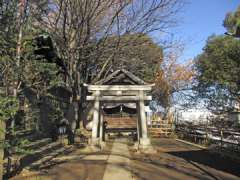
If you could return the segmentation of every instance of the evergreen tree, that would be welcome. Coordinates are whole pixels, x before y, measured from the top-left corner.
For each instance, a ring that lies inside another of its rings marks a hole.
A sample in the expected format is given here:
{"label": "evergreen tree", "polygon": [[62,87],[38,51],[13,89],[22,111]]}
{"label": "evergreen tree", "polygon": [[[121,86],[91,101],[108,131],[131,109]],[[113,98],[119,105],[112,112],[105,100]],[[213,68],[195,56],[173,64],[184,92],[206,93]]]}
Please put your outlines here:
{"label": "evergreen tree", "polygon": [[239,110],[240,96],[240,56],[240,40],[234,37],[238,36],[237,30],[239,27],[240,17],[239,13],[240,9],[239,7],[236,12],[231,13],[227,14],[224,21],[224,25],[228,31],[228,32],[234,34],[230,36],[218,35],[220,36],[210,36],[203,50],[203,53],[199,55],[196,59],[196,68],[197,74],[196,79],[198,83],[195,89],[198,93],[199,97],[203,98],[208,106],[208,108],[217,113]]}

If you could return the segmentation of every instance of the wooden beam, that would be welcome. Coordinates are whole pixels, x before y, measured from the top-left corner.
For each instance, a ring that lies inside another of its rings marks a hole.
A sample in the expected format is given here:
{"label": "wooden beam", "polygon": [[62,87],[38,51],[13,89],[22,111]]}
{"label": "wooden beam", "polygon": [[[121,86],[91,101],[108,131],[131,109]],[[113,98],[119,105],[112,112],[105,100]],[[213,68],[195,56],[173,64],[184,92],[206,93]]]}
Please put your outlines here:
{"label": "wooden beam", "polygon": [[101,91],[101,95],[104,96],[132,96],[130,95],[134,96],[138,96],[139,95],[139,91]]}
{"label": "wooden beam", "polygon": [[97,91],[95,90],[104,91],[132,91],[137,90],[150,91],[155,84],[145,85],[92,85],[84,84],[84,86],[88,88],[89,91]]}
{"label": "wooden beam", "polygon": [[[100,96],[99,98],[98,96],[99,101],[139,101],[140,99],[140,97],[138,96]],[[93,96],[87,96],[86,100],[88,101],[92,101],[96,100],[97,97]],[[151,101],[152,100],[152,96],[143,96],[141,100]]]}

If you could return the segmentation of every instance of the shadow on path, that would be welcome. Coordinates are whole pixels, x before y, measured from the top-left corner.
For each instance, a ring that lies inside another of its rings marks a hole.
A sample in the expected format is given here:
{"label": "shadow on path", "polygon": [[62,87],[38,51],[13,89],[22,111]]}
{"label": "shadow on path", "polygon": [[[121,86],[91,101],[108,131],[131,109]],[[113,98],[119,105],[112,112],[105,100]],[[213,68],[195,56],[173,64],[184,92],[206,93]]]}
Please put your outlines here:
{"label": "shadow on path", "polygon": [[213,168],[217,170],[223,171],[234,175],[240,177],[240,163],[238,163],[230,159],[223,157],[216,153],[211,153],[207,150],[195,150],[191,151],[182,151],[168,152],[168,154],[176,156],[184,159],[199,169],[203,171],[207,174],[211,176],[215,179],[219,179],[212,175],[206,170],[205,170],[198,165],[195,163],[197,163]]}

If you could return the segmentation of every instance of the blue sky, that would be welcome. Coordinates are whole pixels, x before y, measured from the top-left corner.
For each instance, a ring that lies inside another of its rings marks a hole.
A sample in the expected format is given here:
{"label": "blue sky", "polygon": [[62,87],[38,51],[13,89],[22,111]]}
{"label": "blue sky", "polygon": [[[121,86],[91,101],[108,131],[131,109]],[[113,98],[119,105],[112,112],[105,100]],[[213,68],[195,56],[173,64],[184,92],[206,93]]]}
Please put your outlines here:
{"label": "blue sky", "polygon": [[192,59],[197,55],[201,53],[202,49],[204,46],[208,37],[213,34],[222,34],[226,31],[222,25],[225,17],[226,13],[231,11],[235,11],[240,4],[240,0],[189,0],[183,11],[180,15],[181,21],[178,27],[174,29],[175,38],[180,39],[184,42],[185,46],[183,54],[180,60],[185,61]]}

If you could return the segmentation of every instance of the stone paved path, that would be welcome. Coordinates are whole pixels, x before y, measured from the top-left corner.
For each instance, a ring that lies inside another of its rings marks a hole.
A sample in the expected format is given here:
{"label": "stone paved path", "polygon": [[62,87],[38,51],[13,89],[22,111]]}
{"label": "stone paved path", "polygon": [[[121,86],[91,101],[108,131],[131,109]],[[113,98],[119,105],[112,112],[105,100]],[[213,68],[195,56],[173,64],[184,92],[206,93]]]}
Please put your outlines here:
{"label": "stone paved path", "polygon": [[107,142],[105,151],[93,152],[86,149],[82,150],[78,149],[70,154],[66,154],[52,160],[49,164],[43,165],[42,169],[37,170],[36,174],[22,172],[22,173],[12,178],[14,180],[35,180],[39,179],[48,180],[127,180],[131,179],[138,180],[180,180],[184,179],[189,180],[195,179],[214,180],[236,180],[240,179],[240,163],[234,161],[220,156],[219,154],[207,152],[208,151],[179,142],[172,139],[162,139],[152,139],[153,146],[157,149],[158,153],[154,154],[144,154],[128,150],[133,147],[127,144],[130,142],[126,139],[117,139],[114,141],[111,140]]}
{"label": "stone paved path", "polygon": [[128,157],[130,156],[128,148],[128,145],[126,144],[126,140],[122,139],[123,140],[114,141],[111,153],[108,158],[107,163],[107,164],[104,175],[103,180],[108,180],[112,179],[117,180],[129,180],[133,179],[132,176],[130,166],[130,161]]}

